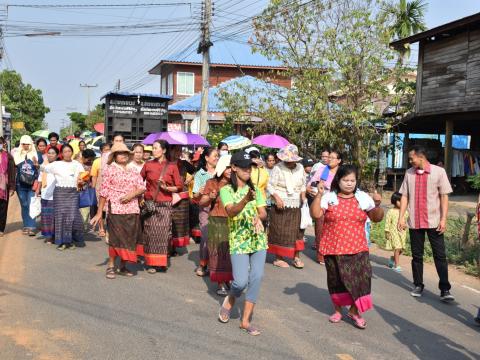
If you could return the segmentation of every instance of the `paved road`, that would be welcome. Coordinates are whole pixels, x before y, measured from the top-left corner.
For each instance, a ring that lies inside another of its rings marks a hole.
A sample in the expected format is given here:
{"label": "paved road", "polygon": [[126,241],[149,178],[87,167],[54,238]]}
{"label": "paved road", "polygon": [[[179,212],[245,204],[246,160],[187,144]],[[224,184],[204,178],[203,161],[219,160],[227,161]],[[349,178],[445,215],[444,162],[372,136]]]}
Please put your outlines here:
{"label": "paved road", "polygon": [[[88,241],[86,248],[62,253],[38,240],[21,236],[17,204],[14,200],[10,215],[9,235],[0,240],[0,346],[2,359],[90,359],[306,359],[480,359],[479,329],[471,321],[480,300],[480,282],[455,272],[452,276],[457,303],[448,305],[439,302],[433,270],[428,266],[426,283],[428,290],[423,298],[416,300],[408,295],[411,273],[398,274],[386,268],[385,252],[375,251],[371,258],[374,269],[373,292],[375,309],[365,315],[369,325],[366,330],[358,330],[347,321],[334,325],[327,322],[331,307],[326,284],[326,270],[307,257],[305,270],[275,268],[267,263],[264,282],[254,321],[264,331],[260,337],[252,337],[238,330],[238,312],[226,326],[215,320],[220,301],[209,282],[195,276],[193,272],[198,253],[194,245],[190,246],[189,253],[174,259],[169,272],[150,275],[140,269],[134,279],[120,278],[113,281],[104,279],[106,247],[102,241]],[[314,256],[310,249],[306,255]],[[404,259],[406,268],[409,259]]]}

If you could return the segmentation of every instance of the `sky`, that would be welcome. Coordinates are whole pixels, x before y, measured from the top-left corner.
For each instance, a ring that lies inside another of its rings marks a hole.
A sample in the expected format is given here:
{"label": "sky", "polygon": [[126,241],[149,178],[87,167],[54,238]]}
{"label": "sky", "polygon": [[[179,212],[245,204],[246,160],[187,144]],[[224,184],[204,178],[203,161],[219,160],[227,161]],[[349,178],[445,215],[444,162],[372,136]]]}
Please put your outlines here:
{"label": "sky", "polygon": [[[67,113],[72,111],[87,112],[87,89],[79,85],[99,85],[89,89],[92,107],[99,102],[102,95],[112,90],[119,78],[122,89],[158,94],[160,86],[159,77],[146,74],[162,59],[181,52],[198,42],[200,9],[201,0],[118,0],[7,0],[8,7],[7,32],[20,24],[32,26],[32,33],[44,25],[38,23],[79,24],[87,25],[89,33],[98,33],[93,26],[109,26],[130,25],[158,22],[164,24],[169,22],[188,31],[164,34],[151,34],[139,36],[124,36],[132,30],[120,28],[114,37],[76,37],[56,36],[26,37],[5,37],[6,56],[1,63],[1,68],[14,69],[22,75],[24,82],[42,90],[45,102],[51,111],[46,117],[50,130],[58,131],[62,125],[68,123]],[[258,13],[266,5],[267,0],[216,0],[214,14],[214,30],[221,36],[229,34],[230,29],[228,25]],[[426,16],[427,27],[431,28],[475,13],[480,11],[480,0],[430,0]],[[159,7],[104,9],[30,8],[14,7],[23,4],[138,4],[162,2],[168,6]],[[63,29],[66,25],[57,25]]]}

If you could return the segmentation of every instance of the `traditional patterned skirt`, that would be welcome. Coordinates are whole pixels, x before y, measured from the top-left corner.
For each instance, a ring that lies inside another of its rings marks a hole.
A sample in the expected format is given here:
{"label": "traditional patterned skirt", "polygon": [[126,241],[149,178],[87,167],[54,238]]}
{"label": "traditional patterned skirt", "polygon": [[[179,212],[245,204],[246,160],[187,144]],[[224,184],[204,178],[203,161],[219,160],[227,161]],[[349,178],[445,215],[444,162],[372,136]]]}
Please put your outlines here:
{"label": "traditional patterned skirt", "polygon": [[354,255],[325,255],[325,264],[327,272],[327,283],[333,304],[337,306],[346,306],[355,305],[360,313],[367,311],[373,307],[371,296],[371,288],[372,268],[369,259],[369,252],[362,252]]}
{"label": "traditional patterned skirt", "polygon": [[190,242],[189,211],[189,203],[188,192],[184,192],[179,194],[182,199],[176,204],[172,208],[172,244],[174,248],[179,247],[183,247],[188,246]]}
{"label": "traditional patterned skirt", "polygon": [[229,234],[229,230],[226,217],[214,217],[210,216],[208,226],[208,266],[210,273],[210,281],[220,283],[233,281],[232,268],[229,247],[229,242],[228,238]]}
{"label": "traditional patterned skirt", "polygon": [[209,211],[209,207],[205,208],[200,208],[199,218],[201,235],[200,250],[199,259],[200,257],[200,266],[208,266],[208,243],[207,245],[208,237],[208,233]]}
{"label": "traditional patterned skirt", "polygon": [[139,214],[113,214],[109,213],[107,219],[107,223],[109,234],[109,256],[119,256],[123,261],[136,262],[137,258],[136,248],[137,244],[137,236],[140,231],[140,219]]}
{"label": "traditional patterned skirt", "polygon": [[167,257],[172,236],[172,215],[171,202],[161,202],[159,203],[155,203],[155,209],[154,214],[144,220],[143,229],[144,255],[146,266],[165,267],[168,265]]}
{"label": "traditional patterned skirt", "polygon": [[41,199],[41,233],[43,237],[49,238],[53,238],[55,234],[54,219],[54,200],[47,200]]}
{"label": "traditional patterned skirt", "polygon": [[82,242],[84,233],[83,228],[83,223],[79,207],[79,195],[76,188],[55,187],[54,192],[54,211],[55,219],[54,223],[55,231],[55,243],[59,245],[62,244],[69,244],[73,242]]}
{"label": "traditional patterned skirt", "polygon": [[300,229],[301,217],[301,212],[300,208],[289,208],[279,209],[275,206],[273,206],[270,211],[270,215],[268,235],[268,252],[282,257],[295,258],[295,252],[304,250],[305,246],[303,238],[304,234],[304,230]]}
{"label": "traditional patterned skirt", "polygon": [[191,237],[195,238],[199,238],[201,237],[201,233],[199,225],[199,208],[198,204],[197,204],[191,200],[190,199],[189,209],[189,213],[190,233]]}

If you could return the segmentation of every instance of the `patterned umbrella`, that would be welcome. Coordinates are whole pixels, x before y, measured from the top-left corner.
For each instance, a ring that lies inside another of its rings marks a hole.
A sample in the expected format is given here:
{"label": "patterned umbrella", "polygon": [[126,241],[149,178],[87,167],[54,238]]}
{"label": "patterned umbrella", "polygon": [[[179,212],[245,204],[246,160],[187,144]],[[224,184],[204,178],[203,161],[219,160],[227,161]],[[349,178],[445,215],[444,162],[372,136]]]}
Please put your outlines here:
{"label": "patterned umbrella", "polygon": [[251,140],[245,137],[238,135],[233,135],[226,138],[221,141],[225,143],[229,146],[229,150],[235,150],[243,148],[248,146],[252,144]]}
{"label": "patterned umbrella", "polygon": [[31,134],[34,137],[38,137],[47,139],[50,132],[50,130],[46,129],[48,130],[39,130]]}
{"label": "patterned umbrella", "polygon": [[281,136],[274,134],[267,134],[265,135],[261,135],[253,139],[252,143],[258,145],[270,148],[282,148],[289,144],[289,141]]}

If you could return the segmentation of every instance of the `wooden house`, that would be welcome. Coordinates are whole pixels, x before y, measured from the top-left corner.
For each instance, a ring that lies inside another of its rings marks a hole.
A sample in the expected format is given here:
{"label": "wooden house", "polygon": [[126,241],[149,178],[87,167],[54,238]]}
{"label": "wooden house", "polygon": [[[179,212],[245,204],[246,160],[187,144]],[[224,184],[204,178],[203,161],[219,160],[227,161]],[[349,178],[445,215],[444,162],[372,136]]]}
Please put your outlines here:
{"label": "wooden house", "polygon": [[480,150],[480,12],[473,15],[439,26],[426,31],[391,43],[393,47],[400,48],[408,44],[419,43],[416,88],[415,113],[402,124],[399,131],[407,133],[434,134],[445,134],[445,149],[444,162],[448,175],[452,174],[452,135],[472,135],[471,150]]}

